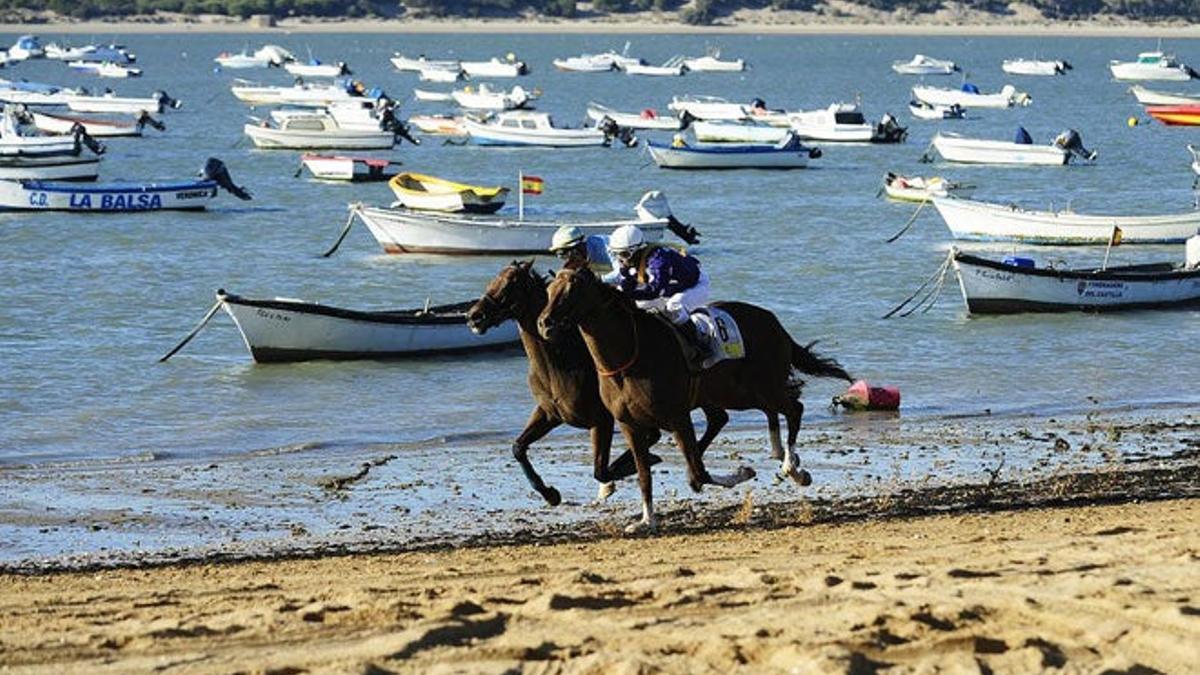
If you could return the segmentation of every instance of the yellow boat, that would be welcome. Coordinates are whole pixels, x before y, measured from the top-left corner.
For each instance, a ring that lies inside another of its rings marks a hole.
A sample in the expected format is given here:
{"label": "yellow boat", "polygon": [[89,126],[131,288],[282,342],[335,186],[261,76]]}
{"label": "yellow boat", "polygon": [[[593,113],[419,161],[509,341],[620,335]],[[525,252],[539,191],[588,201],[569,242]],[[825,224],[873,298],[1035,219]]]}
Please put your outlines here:
{"label": "yellow boat", "polygon": [[459,183],[427,175],[405,172],[397,175],[389,181],[389,186],[393,191],[400,205],[410,209],[450,212],[493,213],[503,206],[509,189],[505,187],[486,187]]}

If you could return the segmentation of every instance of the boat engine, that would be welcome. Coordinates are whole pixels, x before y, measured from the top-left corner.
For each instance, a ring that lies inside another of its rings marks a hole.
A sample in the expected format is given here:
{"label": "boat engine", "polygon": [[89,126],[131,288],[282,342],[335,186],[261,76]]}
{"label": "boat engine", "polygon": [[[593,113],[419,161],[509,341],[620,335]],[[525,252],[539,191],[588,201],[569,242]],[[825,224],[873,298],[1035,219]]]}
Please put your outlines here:
{"label": "boat engine", "polygon": [[78,122],[73,124],[70,132],[73,136],[75,145],[74,154],[78,155],[82,150],[82,146],[86,146],[96,154],[101,155],[105,153],[106,147],[101,143],[96,140],[86,132],[86,128]]}
{"label": "boat engine", "polygon": [[596,122],[596,128],[605,135],[606,145],[611,145],[613,140],[618,140],[626,147],[634,147],[638,144],[638,140],[632,129],[625,127],[621,127],[610,117],[606,115]]}
{"label": "boat engine", "polygon": [[182,106],[182,102],[169,96],[165,91],[157,90],[151,95],[151,98],[158,101],[163,105],[176,110]]}
{"label": "boat engine", "polygon": [[226,166],[222,161],[216,158],[209,157],[199,173],[201,178],[215,181],[218,185],[240,199],[249,201],[252,197],[250,193],[242,187],[234,184]]}
{"label": "boat engine", "polygon": [[685,242],[694,245],[700,242],[700,233],[693,226],[682,223],[672,213],[665,195],[660,190],[653,190],[644,194],[635,207],[635,211],[641,220],[652,220],[665,219],[669,230]]}
{"label": "boat engine", "polygon": [[386,97],[382,97],[376,100],[375,106],[382,130],[393,132],[396,137],[404,139],[415,145],[421,145],[421,140],[412,136],[409,126],[395,116],[396,104]]}
{"label": "boat engine", "polygon": [[1075,129],[1068,129],[1057,136],[1052,145],[1061,148],[1085,160],[1090,161],[1094,160],[1098,153],[1094,151],[1089,150],[1083,146],[1080,135]]}
{"label": "boat engine", "polygon": [[900,143],[904,141],[907,135],[907,128],[901,127],[895,117],[886,112],[876,126],[872,141],[878,143]]}
{"label": "boat engine", "polygon": [[139,130],[147,125],[159,131],[165,131],[165,124],[160,121],[155,119],[146,111],[141,111],[141,112],[135,121],[135,123]]}

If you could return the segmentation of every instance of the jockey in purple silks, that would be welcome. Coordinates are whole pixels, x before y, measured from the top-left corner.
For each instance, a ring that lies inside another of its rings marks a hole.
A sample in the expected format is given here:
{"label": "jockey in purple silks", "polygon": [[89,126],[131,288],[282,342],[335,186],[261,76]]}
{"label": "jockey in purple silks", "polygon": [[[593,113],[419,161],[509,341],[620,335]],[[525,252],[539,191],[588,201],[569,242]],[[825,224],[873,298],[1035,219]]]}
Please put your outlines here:
{"label": "jockey in purple silks", "polygon": [[699,337],[690,316],[692,312],[707,304],[709,295],[709,280],[697,259],[665,246],[647,244],[642,231],[634,225],[625,225],[614,231],[609,242],[609,248],[616,265],[616,285],[636,302],[637,306],[645,310],[656,311],[668,319],[693,346],[699,347]]}

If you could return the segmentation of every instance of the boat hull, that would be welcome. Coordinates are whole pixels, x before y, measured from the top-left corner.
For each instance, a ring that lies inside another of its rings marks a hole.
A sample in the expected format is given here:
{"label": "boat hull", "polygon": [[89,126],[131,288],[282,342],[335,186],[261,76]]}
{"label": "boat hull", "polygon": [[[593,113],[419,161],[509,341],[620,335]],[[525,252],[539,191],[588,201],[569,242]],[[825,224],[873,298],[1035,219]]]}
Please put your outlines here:
{"label": "boat hull", "polygon": [[1000,141],[969,139],[952,136],[937,135],[933,140],[933,146],[942,157],[948,162],[984,164],[1033,165],[1061,166],[1068,163],[1071,154],[1059,147],[1048,145],[1020,144]]}
{"label": "boat hull", "polygon": [[64,99],[68,109],[78,112],[97,113],[113,113],[138,114],[142,112],[153,113],[162,113],[165,105],[159,100],[147,98],[125,98],[85,96],[69,96]]}
{"label": "boat hull", "polygon": [[464,119],[463,125],[473,143],[485,146],[532,146],[566,148],[571,147],[592,147],[605,145],[607,141],[603,133],[595,129],[543,129],[523,130],[519,128],[504,128],[489,124],[481,124],[470,119]]}
{"label": "boat hull", "polygon": [[791,149],[785,150],[767,146],[745,146],[738,148],[699,148],[691,147],[679,148],[660,145],[650,142],[646,145],[654,161],[660,168],[677,169],[795,169],[807,167],[810,152],[806,149],[799,150]]}
{"label": "boat hull", "polygon": [[351,209],[366,226],[386,253],[428,253],[474,255],[546,254],[549,250],[554,232],[563,224],[577,225],[586,234],[608,234],[621,225],[636,224],[651,242],[662,240],[666,220],[634,221],[616,221],[589,223],[535,222],[493,218],[452,218],[400,209],[388,209],[356,206]]}
{"label": "boat hull", "polygon": [[395,136],[391,132],[379,131],[357,131],[344,129],[334,132],[329,130],[312,132],[289,130],[282,130],[247,123],[244,127],[244,133],[249,136],[256,147],[262,149],[346,149],[355,150],[378,149],[389,149],[394,146]]}
{"label": "boat hull", "polygon": [[1147,114],[1166,125],[1171,126],[1200,126],[1200,104],[1193,103],[1184,105],[1152,105],[1145,108]]}
{"label": "boat hull", "polygon": [[757,124],[701,120],[693,123],[692,128],[697,140],[701,142],[736,143],[759,143],[772,144],[783,140],[789,133],[789,128]]}
{"label": "boat hull", "polygon": [[1200,105],[1200,96],[1158,91],[1145,88],[1138,85],[1132,85],[1129,90],[1134,96],[1138,102],[1144,105]]}
{"label": "boat hull", "polygon": [[932,202],[956,239],[984,241],[1011,241],[1042,245],[1104,245],[1110,240],[1115,225],[1122,230],[1122,244],[1150,244],[1181,243],[1200,232],[1200,211],[1173,215],[1139,217],[1086,215],[1067,212],[1034,211],[966,199],[934,198]]}
{"label": "boat hull", "polygon": [[397,173],[398,162],[366,158],[330,156],[306,154],[301,157],[303,164],[315,178],[323,180],[362,182],[386,181]]}
{"label": "boat hull", "polygon": [[948,106],[956,104],[964,108],[991,108],[1000,109],[1012,107],[1015,102],[1014,97],[1016,92],[1004,92],[988,94],[976,94],[954,89],[916,86],[912,88],[912,94],[915,99],[936,106]]}
{"label": "boat hull", "polygon": [[619,127],[640,130],[663,130],[670,131],[679,130],[682,126],[682,119],[669,115],[648,114],[620,112],[592,102],[587,109],[587,116],[590,121],[597,122],[606,117],[611,118]]}
{"label": "boat hull", "polygon": [[46,133],[63,135],[71,134],[75,124],[79,123],[83,126],[87,134],[94,137],[138,137],[142,135],[142,130],[136,123],[78,118],[63,117],[32,111],[34,127]]}
{"label": "boat hull", "polygon": [[120,212],[174,210],[201,210],[217,193],[217,184],[213,181],[191,181],[176,183],[79,185],[37,181],[0,182],[0,208],[7,210],[43,210],[89,212]]}
{"label": "boat hull", "polygon": [[328,359],[337,360],[397,358],[506,348],[519,343],[518,329],[512,321],[498,325],[482,335],[472,333],[465,322],[468,303],[431,308],[424,314],[419,310],[392,312],[364,312],[290,300],[254,300],[218,292],[217,299],[236,324],[253,359],[261,363]]}
{"label": "boat hull", "polygon": [[1155,65],[1147,65],[1134,62],[1112,62],[1109,67],[1114,79],[1133,81],[1139,80],[1172,81],[1186,81],[1192,79],[1191,73],[1182,67],[1166,67]]}
{"label": "boat hull", "polygon": [[1052,61],[1009,60],[1002,62],[1002,71],[1011,74],[1035,76],[1055,76],[1064,72],[1060,61]]}
{"label": "boat hull", "polygon": [[1200,304],[1200,269],[1188,270],[1171,269],[1170,264],[1100,270],[1059,270],[1022,267],[956,252],[953,261],[964,300],[970,314],[1006,314],[1024,312],[1110,311],[1193,306]]}
{"label": "boat hull", "polygon": [[478,186],[459,183],[421,174],[405,173],[390,181],[389,185],[401,206],[409,209],[447,213],[491,214],[502,208],[509,190],[507,188]]}
{"label": "boat hull", "polygon": [[98,176],[98,169],[101,157],[95,156],[89,157],[71,156],[52,156],[48,157],[0,157],[0,181],[41,180],[94,181]]}

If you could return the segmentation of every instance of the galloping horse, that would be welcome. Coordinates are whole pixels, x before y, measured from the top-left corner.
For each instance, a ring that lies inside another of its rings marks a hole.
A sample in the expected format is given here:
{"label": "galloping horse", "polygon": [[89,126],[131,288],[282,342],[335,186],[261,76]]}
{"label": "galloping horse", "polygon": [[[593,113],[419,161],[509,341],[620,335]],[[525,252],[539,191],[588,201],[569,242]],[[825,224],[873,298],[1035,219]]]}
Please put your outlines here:
{"label": "galloping horse", "polygon": [[[542,339],[537,332],[535,321],[547,302],[546,281],[532,269],[532,262],[514,262],[499,273],[488,285],[482,297],[468,310],[467,321],[472,331],[480,334],[510,318],[518,323],[521,339],[529,361],[529,386],[536,404],[525,427],[512,446],[512,452],[532,487],[553,507],[562,501],[559,491],[545,484],[528,459],[529,446],[563,423],[590,431],[593,454],[595,480],[600,481],[599,498],[604,500],[613,492],[613,481],[633,475],[636,470],[629,451],[610,466],[609,462],[614,426],[614,419],[600,399],[596,370],[584,344],[576,330],[552,342]],[[652,446],[662,434],[654,428],[645,438],[646,447]],[[650,455],[651,464],[662,460]]]}
{"label": "galloping horse", "polygon": [[[718,408],[723,416],[726,409],[759,409],[767,415],[771,427],[773,448],[779,446],[778,414],[786,416],[789,434],[782,471],[802,485],[812,481],[797,465],[795,445],[803,412],[798,383],[790,380],[792,368],[817,376],[853,379],[835,360],[821,357],[795,342],[771,312],[753,305],[735,302],[713,303],[733,316],[745,341],[746,355],[743,359],[724,361],[699,374],[691,373],[673,328],[664,321],[638,309],[628,297],[597,279],[588,269],[562,270],[549,286],[547,305],[537,320],[540,335],[549,338],[576,324],[600,375],[600,398],[619,424],[633,452],[643,500],[643,517],[637,527],[653,529],[656,525],[646,445],[639,441],[652,429],[672,430],[686,460],[689,485],[698,492],[705,483],[731,486],[753,477],[753,471],[744,466],[735,476],[712,476],[705,469],[689,412],[700,404],[707,414]],[[717,433],[710,426],[704,437],[709,440]]]}

